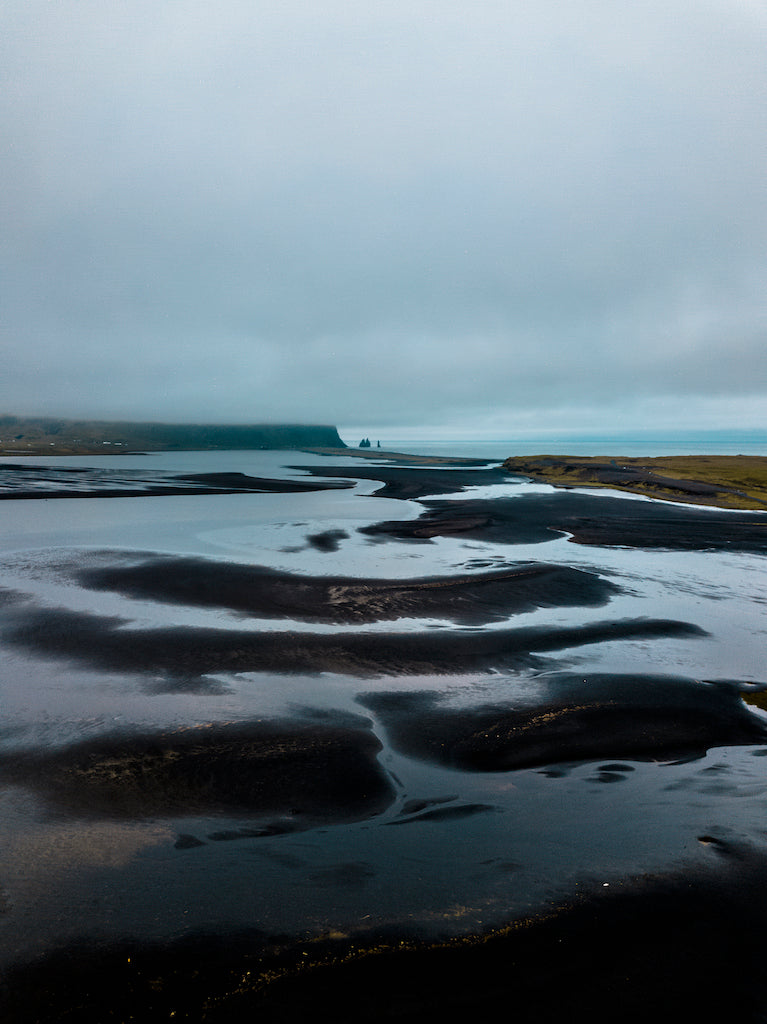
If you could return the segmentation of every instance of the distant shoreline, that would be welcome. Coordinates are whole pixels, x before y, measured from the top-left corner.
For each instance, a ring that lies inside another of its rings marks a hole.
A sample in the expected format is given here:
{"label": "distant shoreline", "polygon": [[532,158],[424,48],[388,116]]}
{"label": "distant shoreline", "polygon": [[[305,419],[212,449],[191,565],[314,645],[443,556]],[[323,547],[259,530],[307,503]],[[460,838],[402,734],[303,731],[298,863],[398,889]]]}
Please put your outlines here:
{"label": "distant shoreline", "polygon": [[346,449],[335,426],[304,424],[189,424],[122,422],[0,416],[0,456],[61,456],[134,454],[164,451],[251,450],[295,450],[310,446],[323,445]]}
{"label": "distant shoreline", "polygon": [[301,448],[300,450],[309,454],[333,457],[352,457],[370,460],[380,460],[417,465],[443,465],[484,466],[493,460],[484,458],[464,457],[459,457],[447,455],[424,455],[409,453],[401,453],[388,450],[372,448],[359,448],[315,446]]}

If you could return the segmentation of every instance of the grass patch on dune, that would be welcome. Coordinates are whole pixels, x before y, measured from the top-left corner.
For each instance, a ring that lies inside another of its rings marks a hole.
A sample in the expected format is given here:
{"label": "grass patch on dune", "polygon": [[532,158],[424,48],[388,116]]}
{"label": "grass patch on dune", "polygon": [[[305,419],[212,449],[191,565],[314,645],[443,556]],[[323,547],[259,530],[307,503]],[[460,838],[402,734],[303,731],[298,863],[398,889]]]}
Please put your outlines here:
{"label": "grass patch on dune", "polygon": [[712,455],[643,457],[595,457],[552,455],[508,458],[503,465],[507,471],[557,486],[606,487],[668,500],[738,509],[767,509],[767,457],[738,455],[734,456]]}

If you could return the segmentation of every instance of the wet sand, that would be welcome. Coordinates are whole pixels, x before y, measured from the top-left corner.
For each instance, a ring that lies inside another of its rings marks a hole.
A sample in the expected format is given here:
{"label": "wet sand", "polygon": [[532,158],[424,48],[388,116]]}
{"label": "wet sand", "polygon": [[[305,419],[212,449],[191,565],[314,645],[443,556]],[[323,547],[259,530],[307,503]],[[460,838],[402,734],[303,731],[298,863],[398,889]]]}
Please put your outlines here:
{"label": "wet sand", "polygon": [[[75,569],[72,574],[81,586],[94,590],[115,592],[125,596],[181,605],[227,609],[249,616],[272,619],[290,618],[303,621],[342,624],[368,623],[405,618],[442,618],[465,624],[482,624],[505,619],[510,615],[545,607],[592,607],[606,604],[621,588],[596,574],[569,567],[536,563],[517,564],[501,571],[396,580],[331,576],[313,576],[199,558],[172,557],[149,553],[137,564],[120,565],[121,561],[135,562],[135,557],[118,552],[102,552],[102,557],[114,563],[101,568]],[[319,550],[330,550],[338,537],[329,533],[308,538]]]}
{"label": "wet sand", "polygon": [[178,730],[167,733],[115,734],[53,750],[17,750],[10,756],[0,756],[0,781],[30,787],[57,811],[78,816],[141,818],[211,813],[277,816],[249,833],[252,837],[359,819],[382,812],[393,800],[393,786],[376,758],[382,746],[368,729],[369,723],[360,716],[355,723],[266,721]]}
{"label": "wet sand", "polygon": [[574,493],[528,495],[512,498],[424,501],[426,510],[418,519],[384,521],[361,529],[362,533],[374,538],[419,541],[426,541],[434,537],[459,535],[467,538],[506,544],[536,544],[567,535],[577,544],[673,550],[727,550],[758,553],[767,552],[767,521],[762,515],[731,511],[700,510],[658,502]]}
{"label": "wet sand", "polygon": [[95,671],[102,670],[150,676],[157,691],[206,688],[206,677],[220,673],[271,672],[285,674],[340,673],[360,678],[382,675],[447,675],[506,668],[545,667],[544,653],[611,641],[677,637],[703,637],[707,633],[692,623],[650,618],[604,620],[573,627],[536,626],[487,630],[436,629],[411,632],[355,632],[317,633],[290,631],[235,630],[197,627],[131,628],[124,619],[62,609],[38,608],[24,604],[8,615],[0,639],[9,647],[56,657]]}
{"label": "wet sand", "polygon": [[340,481],[319,482],[255,477],[236,472],[193,474],[175,474],[152,471],[65,467],[28,466],[9,463],[0,463],[0,499],[14,500],[27,499],[41,499],[135,497],[244,493],[293,493],[351,487],[351,483]]}
{"label": "wet sand", "polygon": [[408,466],[305,466],[296,465],[290,468],[302,470],[316,476],[356,480],[382,481],[384,485],[372,493],[376,496],[406,499],[415,499],[427,495],[452,493],[464,490],[468,487],[485,486],[507,482],[513,475],[501,467],[479,468],[415,468]]}
{"label": "wet sand", "polygon": [[[609,758],[673,760],[677,758],[703,755],[710,747],[737,744],[755,744],[767,741],[767,724],[746,709],[736,684],[708,683],[676,677],[553,674],[546,677],[546,693],[539,695],[533,705],[489,705],[455,709],[444,707],[433,693],[372,692],[359,700],[363,706],[375,712],[387,730],[391,742],[407,755],[466,770],[492,772]],[[617,781],[634,768],[621,763],[600,767],[600,781]]]}
{"label": "wet sand", "polygon": [[767,868],[764,856],[745,846],[700,835],[697,842],[709,850],[709,865],[667,875],[634,877],[606,887],[595,879],[570,901],[553,901],[543,910],[488,933],[439,942],[412,932],[373,931],[299,944],[255,931],[220,936],[201,933],[163,944],[83,943],[59,950],[11,972],[0,991],[0,1011],[6,1024],[71,1021],[86,1024],[133,1020],[156,1022],[172,1019],[224,1024],[255,1021],[303,1022],[325,1009],[339,1022],[453,1020],[478,1015],[552,1024],[575,1018],[606,1024],[626,1022],[732,1020],[742,1024],[763,1022],[767,988],[762,965],[767,951],[767,902],[763,882]]}

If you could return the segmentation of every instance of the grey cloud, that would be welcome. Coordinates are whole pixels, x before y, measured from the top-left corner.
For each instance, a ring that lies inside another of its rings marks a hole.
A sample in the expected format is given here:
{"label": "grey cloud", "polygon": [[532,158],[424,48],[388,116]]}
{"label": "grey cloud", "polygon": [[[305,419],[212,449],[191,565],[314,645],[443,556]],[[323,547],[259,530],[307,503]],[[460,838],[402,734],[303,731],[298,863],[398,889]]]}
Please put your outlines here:
{"label": "grey cloud", "polygon": [[0,384],[0,408],[8,411],[174,419],[305,419],[364,423],[374,407],[380,424],[530,423],[536,412],[574,425],[632,414],[638,427],[652,404],[677,395],[679,423],[696,427],[730,415],[743,426],[759,426],[766,396],[764,146],[767,129],[766,17],[761,6],[741,0],[649,2],[634,10],[599,1],[526,5],[491,2],[353,5],[337,0],[309,10],[298,2],[202,4],[15,2],[4,7],[2,134],[8,141],[2,242],[4,343],[13,370]]}

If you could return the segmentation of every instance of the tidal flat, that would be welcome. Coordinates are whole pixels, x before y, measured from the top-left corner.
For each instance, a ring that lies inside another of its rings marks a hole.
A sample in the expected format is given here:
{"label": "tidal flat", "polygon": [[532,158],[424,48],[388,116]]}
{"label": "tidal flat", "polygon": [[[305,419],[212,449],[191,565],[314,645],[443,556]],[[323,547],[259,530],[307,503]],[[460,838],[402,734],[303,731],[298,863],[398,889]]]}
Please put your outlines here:
{"label": "tidal flat", "polygon": [[302,1020],[321,1009],[340,1020],[412,1020],[452,1012],[510,1012],[523,1021],[560,1020],[578,1010],[595,1020],[696,1019],[720,1012],[743,1022],[767,1016],[767,986],[762,973],[767,903],[767,715],[764,711],[767,514],[689,506],[579,487],[562,491],[501,464],[318,452],[182,452],[99,459],[9,460],[2,476],[4,529],[0,546],[0,1011],[7,1022]]}

